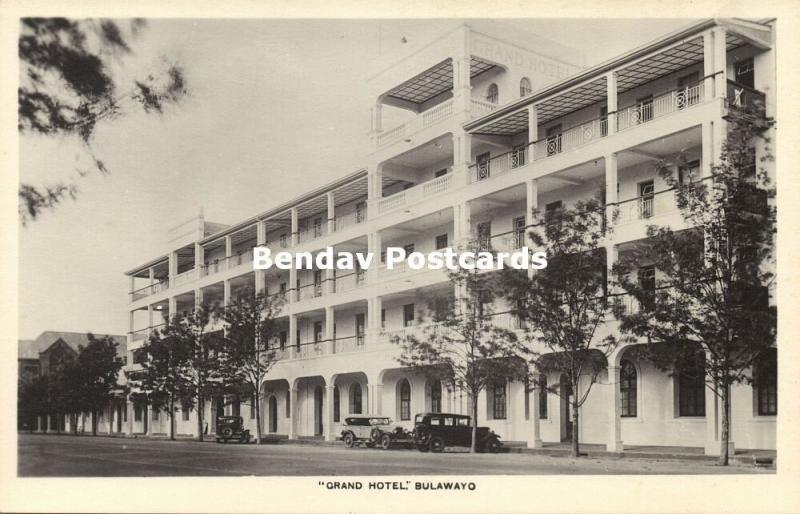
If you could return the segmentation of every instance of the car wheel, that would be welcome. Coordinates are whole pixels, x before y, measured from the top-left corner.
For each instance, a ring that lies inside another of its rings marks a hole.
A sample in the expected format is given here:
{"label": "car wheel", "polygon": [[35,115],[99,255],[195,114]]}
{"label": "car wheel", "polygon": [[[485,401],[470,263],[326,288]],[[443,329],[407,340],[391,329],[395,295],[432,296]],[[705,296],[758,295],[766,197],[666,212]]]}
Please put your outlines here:
{"label": "car wheel", "polygon": [[355,443],[354,437],[352,433],[347,433],[343,438],[344,443],[347,448],[352,448],[354,445],[354,441]]}
{"label": "car wheel", "polygon": [[421,443],[417,444],[417,449],[421,452],[428,452],[429,450],[429,448],[427,444],[426,444]]}
{"label": "car wheel", "polygon": [[430,451],[436,453],[440,453],[444,450],[445,446],[444,441],[441,437],[435,436],[437,437],[432,437],[429,443],[429,447]]}
{"label": "car wheel", "polygon": [[500,442],[496,439],[492,439],[487,443],[486,447],[490,453],[497,453],[501,450],[502,446]]}
{"label": "car wheel", "polygon": [[226,439],[230,438],[233,434],[233,429],[229,427],[227,427],[222,430],[221,435]]}
{"label": "car wheel", "polygon": [[388,434],[384,434],[381,438],[380,445],[381,443],[381,448],[384,450],[389,450],[391,447],[392,439],[391,441],[391,436]]}
{"label": "car wheel", "polygon": [[371,430],[370,435],[370,442],[374,444],[372,445],[379,443],[379,442],[381,438],[381,431],[379,428],[375,427]]}

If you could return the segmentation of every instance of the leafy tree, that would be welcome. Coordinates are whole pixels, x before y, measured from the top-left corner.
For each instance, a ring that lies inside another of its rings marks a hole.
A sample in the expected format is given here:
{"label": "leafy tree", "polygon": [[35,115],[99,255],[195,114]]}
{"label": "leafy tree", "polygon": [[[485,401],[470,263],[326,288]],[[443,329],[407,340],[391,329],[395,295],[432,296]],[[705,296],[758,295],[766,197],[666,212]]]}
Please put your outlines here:
{"label": "leafy tree", "polygon": [[[69,367],[64,376],[67,382],[73,384],[65,389],[75,391],[74,405],[82,407],[82,410],[92,412],[92,434],[97,435],[97,416],[98,412],[108,406],[119,386],[118,381],[118,376],[123,364],[117,355],[117,348],[118,344],[111,336],[96,337],[89,332],[88,337],[88,344],[84,347],[80,345],[77,359]],[[73,406],[67,401],[68,408]]]}
{"label": "leafy tree", "polygon": [[[663,370],[681,372],[682,364],[692,352],[705,356],[703,369],[705,383],[721,400],[721,441],[720,464],[728,465],[730,431],[730,385],[754,380],[751,371],[755,362],[775,341],[777,312],[769,303],[769,291],[774,285],[774,276],[769,267],[773,257],[776,211],[769,201],[775,193],[763,164],[771,159],[767,132],[774,124],[765,115],[763,105],[757,103],[731,109],[728,119],[728,133],[716,165],[711,167],[711,176],[699,181],[699,176],[682,180],[666,162],[657,163],[658,173],[674,191],[677,204],[688,229],[675,231],[668,227],[648,226],[648,243],[620,260],[615,272],[623,289],[637,301],[639,309],[619,310],[622,331],[632,336],[650,341],[648,356]],[[653,265],[659,282],[655,290],[645,287],[635,279],[635,271],[646,265]],[[759,144],[764,148],[762,162],[757,162],[754,148]]]}
{"label": "leafy tree", "polygon": [[145,391],[154,408],[167,411],[170,423],[170,440],[175,440],[175,413],[176,403],[186,407],[188,403],[188,394],[191,389],[191,385],[187,377],[191,347],[188,343],[189,338],[185,336],[184,326],[174,326],[182,321],[178,318],[169,319],[161,331],[155,329],[140,350],[148,355],[147,359],[142,362],[142,371],[136,375],[134,382],[138,388]]}
{"label": "leafy tree", "polygon": [[[527,340],[533,345],[531,363],[539,372],[556,371],[567,379],[569,386],[567,394],[572,413],[572,454],[579,457],[579,413],[593,386],[607,366],[607,358],[620,342],[610,334],[602,338],[598,330],[612,311],[605,295],[606,285],[606,260],[603,240],[605,231],[603,206],[597,199],[576,202],[573,208],[557,209],[543,214],[534,210],[534,225],[528,234],[532,247],[547,254],[547,267],[530,274],[527,270],[504,269],[501,282],[504,294],[510,304],[514,306]],[[554,395],[563,394],[557,384],[549,389]]]}
{"label": "leafy tree", "polygon": [[242,293],[229,306],[216,308],[215,317],[227,323],[227,332],[222,341],[223,353],[226,357],[222,370],[226,377],[226,383],[236,386],[242,394],[250,397],[256,414],[256,443],[261,444],[261,420],[260,405],[261,395],[260,386],[276,361],[276,355],[274,344],[280,325],[276,319],[283,305],[283,298],[279,295],[268,295],[261,291],[250,290]]}
{"label": "leafy tree", "polygon": [[37,418],[46,416],[51,413],[53,408],[51,378],[49,375],[40,375],[27,380],[20,380],[18,383],[18,413],[21,418],[28,420],[32,427],[37,425]]}
{"label": "leafy tree", "polygon": [[[528,369],[524,359],[527,351],[514,332],[493,323],[493,303],[496,297],[496,288],[490,276],[480,271],[460,267],[456,270],[448,272],[449,281],[459,293],[457,299],[451,295],[431,295],[428,300],[429,319],[421,318],[420,330],[392,338],[392,342],[400,347],[401,355],[396,359],[402,365],[422,372],[441,381],[450,389],[457,388],[468,391],[473,419],[471,452],[477,451],[478,399],[480,393],[496,381],[515,380],[525,380]],[[474,251],[478,248],[478,243],[472,242],[466,246]]]}
{"label": "leafy tree", "polygon": [[[166,63],[158,71],[152,70],[146,78],[134,79],[131,84],[122,84],[117,69],[133,53],[132,42],[146,24],[142,19],[134,19],[127,23],[106,19],[22,18],[19,38],[20,84],[18,91],[18,129],[23,134],[75,138],[90,158],[94,169],[104,174],[109,171],[103,161],[97,157],[93,144],[93,135],[101,122],[116,119],[137,108],[150,112],[160,113],[187,94],[184,73],[179,65]],[[75,198],[78,192],[77,180],[90,171],[76,168],[74,176],[41,185],[21,183],[18,194],[20,199],[19,214],[22,224],[35,219],[45,209],[52,208],[67,197]]]}

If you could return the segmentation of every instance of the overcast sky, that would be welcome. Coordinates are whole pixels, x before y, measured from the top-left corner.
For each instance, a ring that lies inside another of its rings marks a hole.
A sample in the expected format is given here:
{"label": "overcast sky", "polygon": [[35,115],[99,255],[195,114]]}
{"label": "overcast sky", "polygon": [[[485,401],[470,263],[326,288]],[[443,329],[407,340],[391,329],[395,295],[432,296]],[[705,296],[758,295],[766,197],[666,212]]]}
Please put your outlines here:
{"label": "overcast sky", "polygon": [[[412,45],[436,34],[453,21],[431,20],[368,21],[276,20],[150,20],[147,30],[135,44],[136,56],[128,63],[129,69],[144,70],[164,54],[179,61],[185,68],[191,96],[162,117],[135,114],[99,127],[93,146],[112,174],[82,179],[79,200],[70,201],[20,231],[19,338],[33,338],[45,330],[88,331],[123,334],[127,331],[128,281],[123,272],[157,256],[167,228],[194,215],[203,206],[207,221],[234,223],[364,166],[369,118],[364,82],[376,59],[401,47],[404,36]],[[527,30],[584,52],[587,65],[593,65],[687,24],[692,20],[549,20],[505,20]],[[71,168],[78,152],[73,141],[22,138],[20,179],[33,182]]]}

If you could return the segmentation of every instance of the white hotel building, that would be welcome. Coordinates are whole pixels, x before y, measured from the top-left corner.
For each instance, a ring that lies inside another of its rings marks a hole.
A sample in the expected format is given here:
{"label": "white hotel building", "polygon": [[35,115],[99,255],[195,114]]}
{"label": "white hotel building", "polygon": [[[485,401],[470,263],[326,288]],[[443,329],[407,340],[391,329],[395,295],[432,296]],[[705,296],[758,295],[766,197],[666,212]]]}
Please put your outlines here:
{"label": "white hotel building", "polygon": [[[647,224],[684,226],[671,192],[655,171],[654,161],[682,153],[705,175],[718,157],[730,108],[757,97],[765,98],[769,116],[775,114],[774,21],[703,20],[592,68],[583,69],[579,53],[510,29],[475,23],[460,25],[427,45],[389,62],[367,81],[371,97],[372,126],[363,169],[232,226],[209,223],[200,217],[175,228],[170,249],[130,271],[129,374],[138,368],[136,351],[169,314],[190,310],[199,303],[226,302],[243,288],[252,287],[288,297],[282,313],[287,328],[280,338],[280,359],[263,384],[262,432],[279,438],[336,440],[344,417],[351,413],[382,413],[410,427],[415,413],[426,411],[468,413],[467,396],[398,365],[392,336],[419,329],[415,321],[425,310],[425,294],[451,287],[444,271],[373,268],[362,272],[252,270],[252,246],[315,252],[332,245],[336,250],[380,252],[388,246],[410,247],[423,252],[456,244],[474,235],[491,239],[493,248],[512,249],[521,245],[525,225],[531,224],[531,208],[550,209],[593,196],[605,186],[607,205],[620,211],[605,241],[609,262],[644,241]],[[626,445],[705,447],[707,453],[719,452],[719,405],[707,387],[675,378],[631,357],[626,345],[609,357],[608,372],[595,384],[581,413],[581,440],[619,451]],[[508,441],[524,441],[531,448],[566,440],[571,429],[566,402],[560,395],[528,392],[522,383],[498,383],[479,398],[480,425],[488,425]],[[732,438],[737,448],[775,449],[776,389],[773,376],[757,387],[739,385],[733,390]],[[129,401],[122,430],[131,434],[167,434],[166,416]],[[240,414],[254,431],[254,411],[247,402],[223,404],[219,399],[206,402],[209,435],[214,433],[214,414]],[[196,434],[195,412],[177,414],[177,434]],[[382,119],[391,111],[405,114],[405,122],[391,127]],[[496,322],[513,326],[513,319],[498,305]],[[550,385],[561,383],[556,374],[545,377]],[[603,330],[616,330],[616,321],[609,319]]]}

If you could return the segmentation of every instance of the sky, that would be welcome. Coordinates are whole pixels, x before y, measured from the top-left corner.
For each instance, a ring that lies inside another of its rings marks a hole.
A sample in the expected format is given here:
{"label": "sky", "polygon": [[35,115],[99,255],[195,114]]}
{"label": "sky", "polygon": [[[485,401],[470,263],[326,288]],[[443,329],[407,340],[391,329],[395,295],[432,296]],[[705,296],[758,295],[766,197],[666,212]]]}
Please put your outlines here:
{"label": "sky", "polygon": [[[149,20],[146,30],[133,42],[134,55],[116,65],[122,77],[158,68],[164,56],[184,67],[190,95],[160,116],[136,112],[99,126],[92,145],[111,173],[107,175],[91,174],[79,182],[80,194],[19,231],[19,338],[30,339],[47,330],[124,334],[128,329],[128,270],[163,253],[162,243],[168,228],[196,215],[202,206],[206,220],[231,225],[364,166],[372,100],[366,96],[366,79],[385,56],[435,37],[452,24],[453,20]],[[687,19],[617,20],[609,19],[505,19],[507,23],[584,52],[586,65],[597,64],[692,22]],[[81,162],[81,152],[73,140],[22,136],[20,143],[20,180],[44,184]]]}

